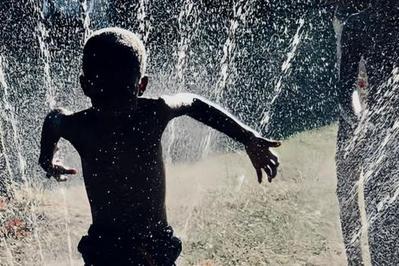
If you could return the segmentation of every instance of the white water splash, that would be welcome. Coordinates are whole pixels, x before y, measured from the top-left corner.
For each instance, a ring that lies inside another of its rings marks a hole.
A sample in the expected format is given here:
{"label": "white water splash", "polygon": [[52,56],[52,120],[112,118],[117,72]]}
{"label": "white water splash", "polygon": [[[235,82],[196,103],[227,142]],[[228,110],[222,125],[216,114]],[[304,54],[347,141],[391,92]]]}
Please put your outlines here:
{"label": "white water splash", "polygon": [[[1,113],[0,114],[1,119],[0,120],[1,132],[7,132],[7,130],[4,126],[1,120],[10,125],[11,133],[11,139],[5,139],[4,134],[0,134],[1,138],[3,155],[5,159],[7,169],[9,173],[9,178],[21,178],[25,183],[26,179],[26,163],[24,157],[22,156],[21,145],[18,126],[17,125],[17,120],[15,116],[15,112],[14,108],[11,104],[11,100],[9,98],[9,86],[6,80],[6,76],[4,70],[6,63],[4,59],[0,56],[0,85],[2,89],[2,96],[0,108]],[[9,154],[13,154],[11,153],[16,153],[18,164],[19,171],[15,172],[10,168],[12,168]],[[11,148],[12,150],[8,149]]]}
{"label": "white water splash", "polygon": [[276,83],[275,87],[272,93],[272,99],[267,105],[263,112],[263,116],[260,123],[262,127],[268,131],[269,123],[271,116],[270,112],[272,107],[274,103],[282,92],[283,79],[289,74],[290,69],[292,65],[292,61],[295,57],[297,55],[297,51],[301,42],[303,38],[304,33],[303,28],[305,24],[305,19],[301,18],[299,21],[299,25],[295,34],[292,39],[290,46],[290,50],[287,54],[286,60],[283,63],[281,67],[281,73],[279,78]]}
{"label": "white water splash", "polygon": [[83,19],[84,37],[84,42],[88,39],[92,32],[91,28],[90,27],[91,21],[90,14],[92,13],[94,5],[94,1],[83,0],[82,2],[81,0],[81,4],[83,11],[84,14]]}
{"label": "white water splash", "polygon": [[[251,2],[241,0],[234,4],[233,11],[233,16],[229,23],[229,27],[226,40],[223,46],[223,56],[220,62],[220,68],[219,77],[216,83],[215,87],[211,93],[216,103],[220,103],[220,101],[223,96],[223,94],[229,85],[234,85],[234,80],[237,76],[237,71],[235,63],[235,59],[237,54],[236,48],[237,38],[237,30],[239,27],[246,28],[247,17],[251,14]],[[211,142],[214,136],[214,131],[209,131],[209,132],[202,142],[201,144],[202,150],[202,158],[207,157],[210,151]]]}

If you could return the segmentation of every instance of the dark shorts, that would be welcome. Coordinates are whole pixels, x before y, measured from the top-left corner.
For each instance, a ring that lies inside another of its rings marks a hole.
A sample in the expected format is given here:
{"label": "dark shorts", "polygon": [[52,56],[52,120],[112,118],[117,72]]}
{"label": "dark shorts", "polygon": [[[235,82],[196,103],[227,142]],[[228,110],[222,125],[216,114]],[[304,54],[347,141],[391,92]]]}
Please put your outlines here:
{"label": "dark shorts", "polygon": [[89,228],[88,235],[83,236],[78,246],[78,250],[82,255],[85,265],[101,265],[105,266],[114,265],[122,266],[127,265],[145,265],[168,266],[173,265],[180,254],[182,247],[181,242],[178,238],[173,236],[173,231],[170,226],[166,227],[161,230],[154,232],[148,232],[144,234],[140,232],[123,232],[101,228],[93,225]]}

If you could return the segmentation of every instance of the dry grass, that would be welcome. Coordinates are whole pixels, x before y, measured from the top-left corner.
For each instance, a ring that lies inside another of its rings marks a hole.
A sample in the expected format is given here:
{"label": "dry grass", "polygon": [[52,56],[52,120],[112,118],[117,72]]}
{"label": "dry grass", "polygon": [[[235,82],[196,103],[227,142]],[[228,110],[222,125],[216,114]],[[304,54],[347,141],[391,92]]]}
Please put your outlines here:
{"label": "dry grass", "polygon": [[[271,184],[257,184],[255,175],[245,154],[234,154],[220,155],[192,164],[181,164],[167,167],[168,184],[167,201],[169,220],[183,241],[183,252],[178,265],[341,265],[345,264],[339,231],[337,203],[335,196],[335,176],[334,159],[335,127],[331,127],[298,135],[285,142],[279,151],[282,165],[278,179]],[[44,189],[40,186],[18,189],[15,199],[9,202],[0,201],[0,221],[3,229],[9,233],[1,236],[0,249],[0,265],[82,265],[80,257],[76,250],[77,243],[90,224],[88,204],[81,181],[77,180],[66,184],[53,184],[51,189]],[[21,220],[7,227],[6,222],[13,219]]]}

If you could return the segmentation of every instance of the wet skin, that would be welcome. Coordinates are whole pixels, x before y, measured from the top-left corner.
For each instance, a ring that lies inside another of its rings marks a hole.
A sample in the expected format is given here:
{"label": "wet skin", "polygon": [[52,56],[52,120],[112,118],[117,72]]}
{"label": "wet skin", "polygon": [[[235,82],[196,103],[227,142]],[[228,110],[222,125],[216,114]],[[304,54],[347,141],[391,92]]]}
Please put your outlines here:
{"label": "wet skin", "polygon": [[280,143],[261,138],[252,130],[239,122],[233,117],[219,107],[195,95],[189,94],[181,94],[173,96],[167,96],[156,99],[142,98],[137,99],[137,107],[116,112],[100,111],[93,108],[69,115],[61,110],[52,111],[46,118],[42,129],[41,152],[39,162],[49,176],[53,176],[59,181],[63,181],[60,175],[77,173],[74,169],[69,169],[53,163],[53,158],[59,138],[63,138],[69,141],[79,153],[82,163],[83,175],[92,215],[93,224],[110,228],[124,228],[142,232],[156,230],[167,226],[167,220],[165,206],[165,173],[162,155],[161,137],[169,121],[178,116],[187,115],[226,134],[244,145],[257,173],[259,182],[263,179],[261,169],[266,171],[270,181],[275,177],[278,165],[278,159],[268,148],[273,147],[278,147]]}

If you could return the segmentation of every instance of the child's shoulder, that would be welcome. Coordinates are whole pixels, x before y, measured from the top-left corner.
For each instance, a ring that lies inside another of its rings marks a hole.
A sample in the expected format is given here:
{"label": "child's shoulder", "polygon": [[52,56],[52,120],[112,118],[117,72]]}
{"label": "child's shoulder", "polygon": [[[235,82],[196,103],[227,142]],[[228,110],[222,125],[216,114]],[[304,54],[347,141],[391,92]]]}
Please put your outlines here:
{"label": "child's shoulder", "polygon": [[84,120],[89,117],[92,112],[90,108],[88,109],[73,113],[63,108],[58,108],[51,110],[47,115],[45,119],[45,123],[50,124],[56,127],[58,127],[65,123]]}
{"label": "child's shoulder", "polygon": [[196,99],[202,99],[203,101],[203,97],[190,93],[176,93],[178,94],[168,95],[162,95],[157,98],[145,98],[148,100],[152,101],[156,104],[164,108],[172,108],[172,109],[192,104]]}
{"label": "child's shoulder", "polygon": [[139,97],[138,100],[137,105],[140,110],[147,111],[165,111],[167,107],[168,107],[163,98],[163,96],[159,97]]}

